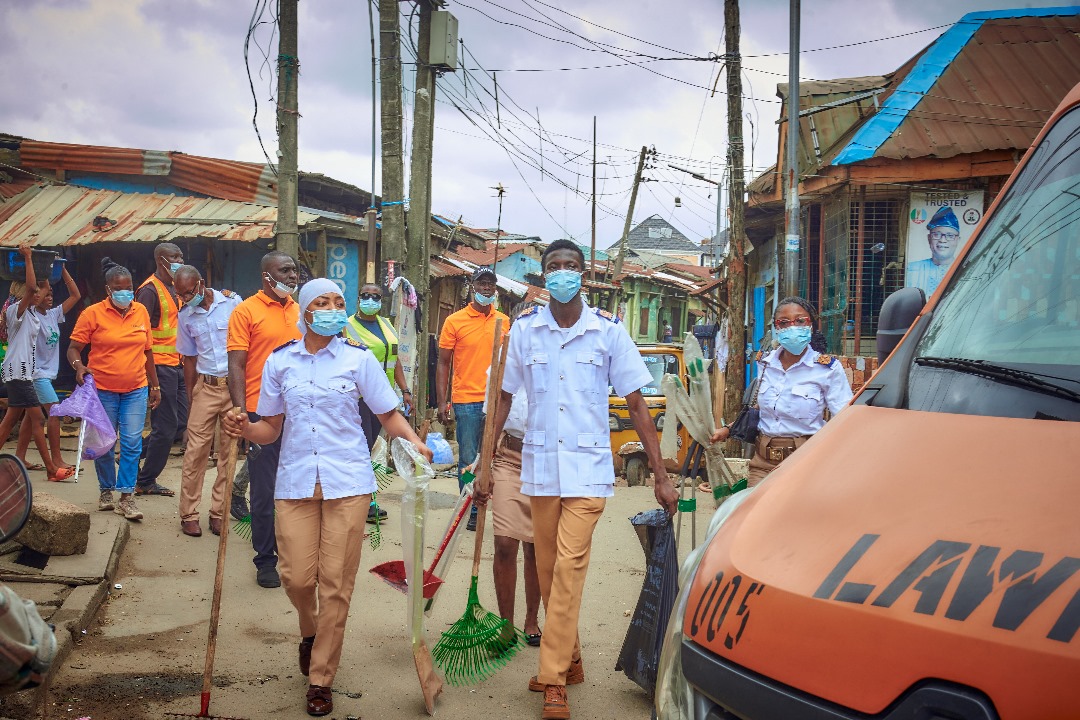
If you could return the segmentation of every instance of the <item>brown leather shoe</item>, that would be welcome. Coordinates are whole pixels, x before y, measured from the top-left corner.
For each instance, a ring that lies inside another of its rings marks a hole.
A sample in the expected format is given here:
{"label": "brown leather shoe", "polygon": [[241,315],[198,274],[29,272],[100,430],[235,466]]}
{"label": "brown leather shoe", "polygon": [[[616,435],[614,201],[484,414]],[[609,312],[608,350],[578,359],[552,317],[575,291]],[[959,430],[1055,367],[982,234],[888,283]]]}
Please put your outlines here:
{"label": "brown leather shoe", "polygon": [[[572,662],[568,670],[566,678],[566,686],[574,685],[583,683],[585,679],[582,658]],[[529,683],[529,690],[535,692],[543,692],[547,686],[539,682],[536,676],[531,676]]]}
{"label": "brown leather shoe", "polygon": [[308,714],[312,716],[323,716],[328,715],[333,711],[332,692],[332,688],[314,685],[310,685],[307,694],[307,704],[306,709]]}
{"label": "brown leather shoe", "polygon": [[565,686],[561,685],[546,685],[544,693],[544,702],[541,716],[542,720],[569,720],[570,716],[569,705]]}
{"label": "brown leather shoe", "polygon": [[308,638],[303,638],[299,645],[299,665],[301,673],[306,677],[309,673],[311,655],[315,639],[315,635]]}
{"label": "brown leather shoe", "polygon": [[181,520],[181,529],[184,534],[193,537],[199,537],[203,534],[198,519],[193,520]]}
{"label": "brown leather shoe", "polygon": [[216,536],[220,536],[222,529],[222,522],[221,518],[209,517],[209,526],[210,532]]}

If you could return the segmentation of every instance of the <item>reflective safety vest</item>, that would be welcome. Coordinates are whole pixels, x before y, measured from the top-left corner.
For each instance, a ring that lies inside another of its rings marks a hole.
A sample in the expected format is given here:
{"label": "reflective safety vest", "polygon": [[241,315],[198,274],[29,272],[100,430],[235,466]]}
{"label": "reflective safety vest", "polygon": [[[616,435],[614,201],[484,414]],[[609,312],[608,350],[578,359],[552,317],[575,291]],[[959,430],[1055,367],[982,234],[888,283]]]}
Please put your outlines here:
{"label": "reflective safety vest", "polygon": [[361,324],[358,315],[353,315],[344,329],[345,336],[363,344],[374,354],[385,370],[392,387],[396,387],[394,375],[397,360],[398,346],[398,340],[392,325],[385,319],[380,316],[375,316],[385,336],[385,343]]}
{"label": "reflective safety vest", "polygon": [[154,275],[139,286],[140,290],[148,284],[153,283],[158,296],[159,306],[159,320],[157,325],[152,328],[152,337],[153,341],[152,350],[156,366],[178,366],[180,362],[180,357],[176,347],[178,307],[167,287]]}

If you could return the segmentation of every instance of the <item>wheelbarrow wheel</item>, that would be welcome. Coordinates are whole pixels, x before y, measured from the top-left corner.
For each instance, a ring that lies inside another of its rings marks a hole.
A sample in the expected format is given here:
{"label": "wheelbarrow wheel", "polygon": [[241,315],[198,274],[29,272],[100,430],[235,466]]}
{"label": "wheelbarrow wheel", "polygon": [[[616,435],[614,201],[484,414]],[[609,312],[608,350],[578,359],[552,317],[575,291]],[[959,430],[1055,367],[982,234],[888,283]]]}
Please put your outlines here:
{"label": "wheelbarrow wheel", "polygon": [[625,470],[628,486],[632,487],[644,485],[648,474],[647,467],[643,459],[639,457],[631,457],[626,460],[625,466]]}

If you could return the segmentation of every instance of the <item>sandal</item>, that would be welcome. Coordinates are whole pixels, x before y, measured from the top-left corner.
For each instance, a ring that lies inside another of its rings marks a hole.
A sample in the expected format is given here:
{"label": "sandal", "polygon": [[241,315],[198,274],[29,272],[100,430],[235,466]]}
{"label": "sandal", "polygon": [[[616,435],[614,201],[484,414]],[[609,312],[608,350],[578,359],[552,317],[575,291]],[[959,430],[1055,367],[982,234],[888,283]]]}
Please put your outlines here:
{"label": "sandal", "polygon": [[697,486],[697,490],[705,493],[712,494],[713,490],[709,482],[703,481]]}
{"label": "sandal", "polygon": [[526,634],[525,637],[526,644],[533,647],[539,647],[541,643],[542,632],[538,632],[533,634]]}
{"label": "sandal", "polygon": [[31,471],[37,471],[46,470],[46,468],[43,464],[39,463],[24,463],[26,470]]}
{"label": "sandal", "polygon": [[143,487],[136,485],[134,494],[138,496],[149,495],[156,495],[170,497],[175,496],[175,492],[168,488],[157,483],[154,483]]}
{"label": "sandal", "polygon": [[74,470],[66,468],[58,468],[55,474],[48,476],[47,480],[51,482],[63,482],[74,475]]}

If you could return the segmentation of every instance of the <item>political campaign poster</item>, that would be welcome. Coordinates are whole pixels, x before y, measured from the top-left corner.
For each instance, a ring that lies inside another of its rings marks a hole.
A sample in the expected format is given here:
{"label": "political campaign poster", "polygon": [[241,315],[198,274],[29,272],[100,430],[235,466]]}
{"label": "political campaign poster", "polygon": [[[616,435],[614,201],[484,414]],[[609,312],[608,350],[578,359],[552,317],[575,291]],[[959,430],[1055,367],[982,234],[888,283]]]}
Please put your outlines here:
{"label": "political campaign poster", "polygon": [[967,241],[982,218],[984,207],[984,191],[972,191],[915,192],[911,194],[906,260],[906,285],[922,288],[928,297],[935,291],[949,270],[959,250]]}

